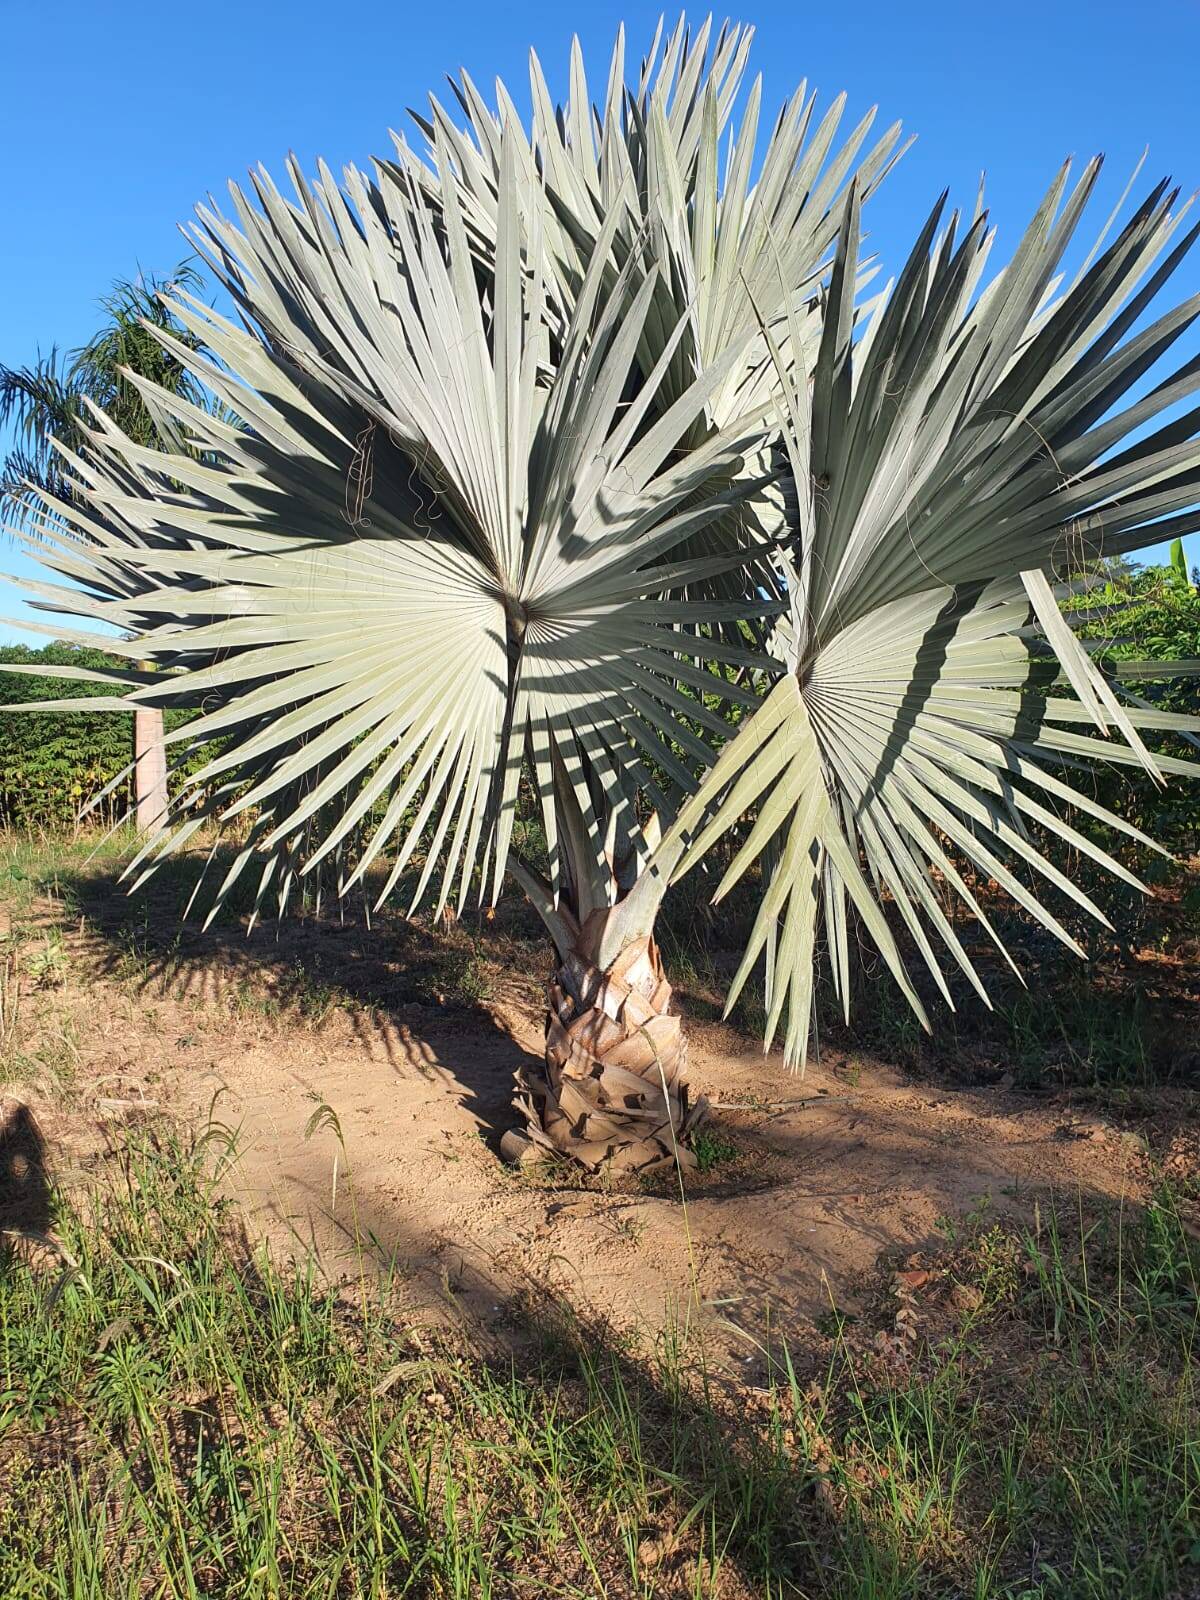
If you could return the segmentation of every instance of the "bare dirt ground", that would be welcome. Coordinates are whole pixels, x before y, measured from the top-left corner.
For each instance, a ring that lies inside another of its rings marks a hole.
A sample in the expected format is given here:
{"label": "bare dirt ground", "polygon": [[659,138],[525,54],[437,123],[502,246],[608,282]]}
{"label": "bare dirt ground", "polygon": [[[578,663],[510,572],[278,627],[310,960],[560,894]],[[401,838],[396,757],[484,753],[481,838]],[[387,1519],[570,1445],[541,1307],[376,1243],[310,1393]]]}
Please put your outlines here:
{"label": "bare dirt ground", "polygon": [[1156,1091],[1154,1117],[1125,1126],[1070,1098],[920,1081],[874,1058],[829,1051],[799,1079],[725,1024],[691,1022],[691,1079],[716,1105],[712,1127],[720,1160],[689,1182],[684,1206],[675,1180],[655,1187],[587,1185],[563,1169],[508,1170],[496,1154],[522,1052],[541,1053],[536,957],[526,945],[392,924],[373,930],[324,922],[221,936],[152,929],[146,912],[115,894],[85,907],[40,900],[28,908],[27,950],[55,924],[53,971],[23,982],[23,1031],[38,1060],[70,1059],[62,1081],[24,1089],[46,1137],[51,1165],[68,1169],[149,1109],[203,1125],[210,1117],[235,1130],[240,1157],[228,1181],[255,1227],[279,1249],[314,1244],[331,1275],[354,1274],[363,1255],[396,1271],[411,1311],[434,1320],[465,1318],[503,1340],[520,1326],[512,1308],[545,1291],[619,1332],[653,1334],[674,1320],[700,1321],[732,1359],[752,1365],[765,1335],[796,1339],[833,1310],[855,1313],[879,1262],[912,1259],[937,1240],[939,1220],[989,1205],[994,1213],[1029,1218],[1051,1197],[1140,1201],[1156,1163],[1195,1173],[1198,1143],[1186,1092]]}

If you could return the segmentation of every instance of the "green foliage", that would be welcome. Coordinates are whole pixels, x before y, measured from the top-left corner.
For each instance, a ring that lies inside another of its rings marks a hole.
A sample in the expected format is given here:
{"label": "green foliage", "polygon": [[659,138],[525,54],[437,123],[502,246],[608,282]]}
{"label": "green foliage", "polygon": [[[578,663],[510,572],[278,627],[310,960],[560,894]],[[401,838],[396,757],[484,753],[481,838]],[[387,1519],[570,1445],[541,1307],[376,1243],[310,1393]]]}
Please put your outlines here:
{"label": "green foliage", "polygon": [[706,1173],[719,1166],[735,1160],[738,1154],[737,1146],[717,1130],[710,1127],[702,1127],[693,1138],[691,1145],[700,1173]]}
{"label": "green foliage", "polygon": [[37,503],[40,491],[69,499],[73,484],[51,442],[55,438],[75,452],[85,447],[89,420],[87,402],[99,407],[138,445],[160,449],[162,442],[155,419],[127,373],[133,372],[189,402],[203,406],[208,403],[203,387],[151,328],[160,331],[192,352],[199,344],[159,298],[166,290],[197,292],[204,281],[195,266],[185,260],[165,279],[142,275],[133,280],[117,280],[99,303],[104,319],[89,342],[62,359],[55,348],[25,368],[13,369],[0,364],[0,423],[12,422],[17,442],[0,465],[0,509],[21,517]]}
{"label": "green foliage", "polygon": [[[127,438],[143,449],[168,448],[180,442],[172,426],[154,413],[131,374],[188,403],[211,410],[213,403],[198,379],[178,360],[176,349],[199,353],[200,343],[162,301],[164,292],[195,293],[204,281],[194,264],[185,260],[166,278],[119,279],[99,302],[103,317],[91,340],[62,359],[55,348],[23,369],[0,365],[0,424],[11,423],[16,442],[0,462],[0,507],[14,534],[36,544],[46,533],[63,533],[63,507],[76,499],[76,486],[55,441],[73,453],[86,453],[92,406],[105,413]],[[0,821],[23,826],[65,826],[126,767],[132,756],[132,714],[107,713],[67,715],[35,712],[23,718],[0,717]],[[55,642],[37,651],[21,645],[0,649],[0,662],[67,667],[87,672],[108,671],[127,664],[103,650]],[[0,673],[0,705],[58,699],[62,689],[53,677]],[[121,783],[103,803],[102,821],[121,816],[130,800],[129,784]],[[76,698],[111,695],[114,686],[82,679]],[[169,711],[164,719],[169,730],[184,718]],[[76,530],[86,544],[94,535]]]}
{"label": "green foliage", "polygon": [[[1124,662],[1176,661],[1200,658],[1200,590],[1189,581],[1181,539],[1175,541],[1168,564],[1140,567],[1114,563],[1102,587],[1065,603],[1067,613],[1086,613],[1076,630],[1100,665],[1114,669]],[[1094,792],[1100,803],[1145,830],[1174,852],[1190,852],[1200,847],[1200,793],[1194,785],[1173,783],[1162,789],[1136,768],[1096,767]],[[1195,675],[1157,679],[1139,676],[1128,687],[1156,710],[1200,716],[1200,677]],[[1196,759],[1196,747],[1181,734],[1160,734],[1157,748],[1169,756]]]}
{"label": "green foliage", "polygon": [[1173,579],[1177,586],[1189,589],[1190,583],[1182,538],[1175,538],[1170,547],[1170,566]]}
{"label": "green foliage", "polygon": [[[1078,624],[1078,636],[1093,642],[1094,654],[1105,667],[1123,661],[1196,659],[1200,654],[1200,590],[1188,580],[1182,542],[1176,539],[1169,564],[1138,566],[1123,562],[1105,568],[1102,585],[1064,603],[1066,613],[1088,613]],[[1180,709],[1195,708],[1200,698],[1194,679],[1175,680],[1154,703]]]}
{"label": "green foliage", "polygon": [[[17,715],[0,714],[0,822],[7,826],[53,828],[71,827],[82,809],[124,770],[132,755],[132,713],[115,711],[71,713],[34,711]],[[109,670],[124,664],[100,650],[55,641],[39,649],[17,644],[0,648],[0,664],[69,667],[81,671]],[[0,673],[0,706],[39,700],[53,701],[61,695],[61,682],[58,678],[4,671]],[[129,783],[123,780],[101,806],[101,820],[111,821],[123,814],[130,801]],[[104,698],[115,692],[110,684],[81,679],[72,689],[75,696]],[[169,711],[163,717],[168,730],[187,720],[188,713]]]}
{"label": "green foliage", "polygon": [[[20,716],[0,715],[0,815],[8,826],[68,827],[81,809],[124,769],[131,759],[132,714],[99,711],[95,714],[27,713]],[[17,644],[0,649],[0,664],[71,665],[87,671],[114,665],[112,659],[97,651],[55,641],[40,650]],[[0,704],[55,699],[61,695],[61,683],[54,678],[0,672]],[[106,697],[113,692],[109,685],[81,680],[74,689],[79,696]],[[127,784],[113,798],[122,810],[128,799]]]}

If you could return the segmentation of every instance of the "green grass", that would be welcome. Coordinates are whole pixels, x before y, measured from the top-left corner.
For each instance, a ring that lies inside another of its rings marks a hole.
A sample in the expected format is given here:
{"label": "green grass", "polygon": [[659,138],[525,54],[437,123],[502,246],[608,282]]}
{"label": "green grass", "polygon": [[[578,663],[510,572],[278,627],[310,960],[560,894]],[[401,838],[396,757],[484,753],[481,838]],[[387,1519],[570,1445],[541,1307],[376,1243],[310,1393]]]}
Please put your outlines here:
{"label": "green grass", "polygon": [[1185,1196],[1163,1183],[1145,1211],[1045,1217],[1027,1234],[994,1224],[983,1209],[953,1224],[919,1291],[883,1273],[870,1311],[857,1321],[840,1316],[804,1350],[764,1350],[754,1386],[730,1391],[695,1341],[672,1329],[648,1350],[552,1308],[524,1315],[523,1358],[504,1360],[406,1326],[386,1276],[338,1290],[324,1283],[312,1260],[285,1269],[252,1244],[216,1186],[232,1149],[221,1129],[190,1145],[171,1132],[141,1131],[86,1190],[52,1196],[52,1238],[5,1239],[0,1264],[0,1592],[7,1600],[160,1597],[607,1595],[901,1600],[1170,1597],[1200,1584],[1200,1410],[1196,1388],[1197,1252],[1184,1224]]}
{"label": "green grass", "polygon": [[707,1126],[703,1126],[692,1136],[691,1149],[696,1158],[698,1169],[702,1174],[736,1159],[739,1153],[736,1145],[718,1130]]}
{"label": "green grass", "polygon": [[990,1081],[1004,1071],[1017,1088],[1040,1091],[1075,1090],[1105,1093],[1197,1084],[1185,961],[1174,976],[1149,967],[1088,964],[1050,952],[1038,962],[1021,960],[1028,987],[1009,974],[987,973],[993,1010],[952,983],[958,1010],[937,1014],[933,1034],[926,1034],[909,1007],[891,985],[877,981],[857,985],[850,1027],[846,1028],[823,993],[822,1035],[845,1048],[864,1047],[881,1058],[919,1072],[951,1071],[956,1077]]}
{"label": "green grass", "polygon": [[[327,907],[320,917],[309,906],[304,926],[260,924],[253,943],[245,935],[251,894],[235,900],[228,918],[202,933],[194,907],[189,920],[181,921],[210,852],[208,847],[173,858],[146,887],[128,899],[120,875],[135,846],[131,833],[66,835],[0,832],[0,905],[9,913],[10,933],[0,937],[0,953],[15,956],[24,992],[54,987],[69,974],[63,930],[78,927],[93,936],[98,969],[124,986],[128,994],[184,995],[198,975],[220,970],[231,1015],[273,1028],[319,1027],[335,1013],[382,1013],[411,1003],[477,1009],[495,993],[497,971],[540,967],[547,958],[539,940],[513,957],[511,940],[484,939],[465,923],[423,925],[389,911],[370,930],[351,906],[343,926],[340,906]],[[8,1058],[12,1082],[38,1075],[19,1060],[15,1040],[5,1041],[3,998],[0,993],[0,1076]],[[234,845],[219,845],[210,871],[220,875],[227,869]]]}
{"label": "green grass", "polygon": [[[945,1221],[944,1244],[918,1262],[919,1287],[883,1268],[857,1317],[834,1305],[807,1339],[750,1353],[753,1381],[732,1386],[692,1327],[640,1343],[553,1305],[505,1304],[519,1360],[410,1327],[387,1275],[332,1289],[312,1259],[286,1268],[252,1244],[218,1182],[234,1151],[221,1129],[192,1144],[168,1130],[141,1130],[82,1187],[50,1194],[43,1237],[0,1237],[0,1597],[46,1600],[537,1595],[799,1600],[1171,1600],[1200,1592],[1200,1421],[1195,1194],[1163,1181],[1146,1208],[1042,1215],[1026,1232],[996,1222],[985,1208]],[[12,936],[0,943],[0,1080],[67,1084],[76,1047],[56,1009],[72,948],[54,929],[80,918],[109,941],[112,974],[132,992],[182,982],[193,959],[173,917],[194,865],[156,889],[163,904],[113,900],[119,840],[88,862],[92,841],[9,839],[0,856],[0,896],[12,911]],[[290,1028],[358,1007],[480,1002],[507,968],[491,938],[463,927],[415,931],[387,922],[387,963],[338,935],[250,962],[229,942],[231,1012]],[[1166,1074],[1146,1010],[1098,1002],[1083,967],[1078,985],[1003,992],[989,1044],[1021,1083],[1102,1083],[1142,1095]],[[895,997],[868,983],[861,1023],[890,1058],[926,1062],[928,1047]],[[668,959],[687,1001],[719,1005],[721,975],[691,910]],[[738,1150],[712,1126],[696,1138],[703,1170],[736,1160]],[[979,1044],[968,1023],[942,1018],[947,1053]],[[550,1168],[515,1185],[569,1187],[579,1175]],[[641,1223],[635,1211],[614,1225],[622,1242],[637,1245]],[[751,986],[733,1020],[746,1026],[762,998]]]}
{"label": "green grass", "polygon": [[[1188,980],[1200,948],[1195,941],[1200,885],[1196,861],[1165,862],[1133,850],[1125,862],[1153,888],[1148,896],[1092,872],[1088,862],[1072,856],[1061,863],[1071,879],[1096,896],[1115,926],[1115,933],[1066,918],[1090,958],[1080,962],[997,892],[984,892],[985,910],[1025,980],[1014,974],[968,918],[957,923],[993,1004],[986,1007],[960,972],[946,970],[955,1010],[948,1008],[926,974],[921,956],[898,929],[910,974],[934,1025],[929,1035],[865,943],[852,967],[852,1009],[847,1026],[825,962],[818,961],[815,1049],[828,1045],[847,1052],[864,1050],[911,1070],[987,1082],[1009,1073],[1016,1087],[1038,1092],[1068,1089],[1104,1094],[1198,1083]],[[759,886],[751,879],[742,880],[714,918],[704,898],[713,886],[697,873],[672,889],[664,904],[656,932],[669,976],[691,1015],[711,1021],[723,1015],[727,986],[757,906]],[[751,976],[728,1014],[731,1025],[750,1038],[761,1038],[768,1015],[758,973]]]}
{"label": "green grass", "polygon": [[64,915],[78,914],[73,886],[80,875],[97,874],[117,867],[136,845],[132,830],[120,829],[108,835],[87,831],[74,835],[52,831],[36,832],[9,829],[0,834],[0,897],[16,919],[31,915],[37,901],[45,896],[56,902]]}

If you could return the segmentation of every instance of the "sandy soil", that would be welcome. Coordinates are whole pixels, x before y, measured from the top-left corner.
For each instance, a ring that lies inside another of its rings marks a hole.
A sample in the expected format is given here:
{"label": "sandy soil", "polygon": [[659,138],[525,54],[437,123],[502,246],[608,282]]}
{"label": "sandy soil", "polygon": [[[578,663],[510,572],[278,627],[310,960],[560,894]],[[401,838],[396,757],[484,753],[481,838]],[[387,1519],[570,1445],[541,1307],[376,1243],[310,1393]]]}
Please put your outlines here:
{"label": "sandy soil", "polygon": [[501,1338],[518,1327],[514,1308],[545,1289],[618,1330],[654,1333],[673,1317],[700,1318],[732,1356],[748,1361],[768,1329],[794,1338],[832,1307],[853,1312],[882,1253],[898,1257],[933,1242],[940,1218],[961,1216],[986,1199],[996,1213],[1028,1215],[1051,1194],[1138,1201],[1149,1184],[1148,1136],[1159,1158],[1194,1169],[1197,1141],[1165,1095],[1160,1122],[1124,1129],[1067,1100],[917,1082],[870,1058],[828,1057],[799,1079],[722,1024],[690,1026],[693,1085],[717,1103],[713,1127],[737,1153],[689,1183],[686,1207],[675,1189],[581,1187],[569,1174],[508,1170],[495,1154],[500,1132],[512,1123],[511,1084],[523,1051],[540,1052],[541,1022],[533,983],[492,958],[489,1001],[348,1005],[345,986],[319,992],[316,1003],[278,1007],[270,995],[299,952],[323,940],[323,973],[336,975],[376,935],[309,927],[284,934],[285,942],[207,944],[199,935],[165,960],[141,961],[85,922],[66,932],[63,981],[25,994],[25,1028],[69,1039],[74,1059],[69,1095],[34,1096],[53,1162],[68,1164],[100,1127],[117,1139],[142,1100],[198,1124],[211,1117],[237,1130],[240,1158],[229,1182],[256,1227],[279,1248],[314,1243],[331,1274],[354,1273],[362,1256],[395,1268],[412,1311],[433,1319],[467,1317]]}

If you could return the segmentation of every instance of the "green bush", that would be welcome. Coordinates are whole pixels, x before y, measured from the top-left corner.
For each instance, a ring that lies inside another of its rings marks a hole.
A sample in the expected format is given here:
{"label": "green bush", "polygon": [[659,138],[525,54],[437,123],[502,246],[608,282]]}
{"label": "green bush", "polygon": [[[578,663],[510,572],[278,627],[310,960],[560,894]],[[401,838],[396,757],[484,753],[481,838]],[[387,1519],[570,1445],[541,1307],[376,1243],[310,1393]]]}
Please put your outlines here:
{"label": "green bush", "polygon": [[[132,758],[132,713],[99,710],[96,714],[63,712],[0,714],[0,823],[9,827],[70,827],[81,810],[117,776]],[[94,696],[98,699],[117,692],[104,682],[72,681],[6,670],[0,673],[0,707],[30,701]],[[66,665],[99,668],[128,665],[104,652],[55,641],[38,650],[24,645],[0,646],[0,666]],[[121,783],[103,803],[102,818],[110,822],[123,813],[130,801],[129,781]],[[189,713],[167,711],[165,719],[168,731],[186,719]]]}
{"label": "green bush", "polygon": [[[1200,589],[1189,580],[1181,562],[1138,569],[1116,565],[1104,586],[1068,603],[1066,610],[1086,610],[1089,618],[1077,628],[1080,638],[1089,642],[1097,660],[1112,666],[1126,660],[1200,659]],[[1144,830],[1169,849],[1183,854],[1200,848],[1200,785],[1177,777],[1160,789],[1136,766],[1096,768],[1095,793],[1101,803]],[[1191,676],[1163,680],[1139,679],[1127,687],[1157,709],[1200,716],[1200,678]],[[1173,734],[1151,738],[1151,743],[1163,753],[1200,762],[1200,751],[1181,736]]]}
{"label": "green bush", "polygon": [[[132,758],[132,715],[114,712],[80,713],[28,713],[0,715],[0,807],[5,825],[50,826],[69,825],[82,807],[108,784]],[[105,696],[113,692],[108,685],[84,681],[67,683],[59,678],[0,672],[0,705],[62,697]],[[113,665],[113,659],[102,652],[56,641],[38,650],[22,645],[0,647],[0,665],[67,665],[101,668]],[[123,783],[111,798],[111,808],[123,810],[128,801],[128,787]]]}

